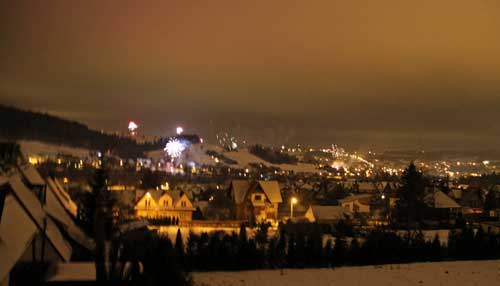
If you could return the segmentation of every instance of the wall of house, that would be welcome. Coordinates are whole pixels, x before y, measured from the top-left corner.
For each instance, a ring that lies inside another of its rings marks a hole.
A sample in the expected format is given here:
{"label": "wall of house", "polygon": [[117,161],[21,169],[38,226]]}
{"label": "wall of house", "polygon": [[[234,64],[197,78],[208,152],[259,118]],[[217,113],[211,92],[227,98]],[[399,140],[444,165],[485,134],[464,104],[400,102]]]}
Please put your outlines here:
{"label": "wall of house", "polygon": [[[151,197],[146,196],[142,197],[136,205],[136,209],[141,210],[153,210],[157,209],[158,206],[156,202],[152,197]],[[149,205],[148,203],[149,201]]]}
{"label": "wall of house", "polygon": [[[43,244],[43,237],[39,232],[37,234],[25,251],[19,260],[21,262],[27,262],[40,261],[42,256],[42,245],[45,245],[44,254],[44,262],[61,262],[62,260],[61,258],[50,242],[45,238],[45,244]],[[35,257],[32,256],[35,255]]]}

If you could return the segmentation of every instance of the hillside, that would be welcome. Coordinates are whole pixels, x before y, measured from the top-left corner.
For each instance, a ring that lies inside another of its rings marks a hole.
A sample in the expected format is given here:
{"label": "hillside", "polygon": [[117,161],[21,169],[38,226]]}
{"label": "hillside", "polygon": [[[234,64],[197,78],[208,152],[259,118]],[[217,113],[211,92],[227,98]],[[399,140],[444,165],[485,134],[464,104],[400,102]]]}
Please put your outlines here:
{"label": "hillside", "polygon": [[8,106],[0,105],[0,138],[13,141],[30,140],[93,150],[109,151],[122,157],[133,157],[140,156],[144,151],[157,148],[156,144],[139,144],[129,138],[104,133],[90,129],[85,125],[77,122],[64,119],[44,113],[23,110]]}

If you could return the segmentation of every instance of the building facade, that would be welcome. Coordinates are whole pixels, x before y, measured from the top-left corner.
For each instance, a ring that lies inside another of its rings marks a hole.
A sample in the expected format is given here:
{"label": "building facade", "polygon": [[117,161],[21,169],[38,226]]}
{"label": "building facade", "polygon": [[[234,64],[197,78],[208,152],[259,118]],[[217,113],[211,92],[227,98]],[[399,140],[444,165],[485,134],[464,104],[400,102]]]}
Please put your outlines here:
{"label": "building facade", "polygon": [[239,220],[245,220],[258,222],[265,221],[276,221],[278,218],[278,207],[281,202],[282,204],[282,199],[279,185],[277,181],[256,181],[232,180],[230,187],[230,195],[235,205],[235,217]]}
{"label": "building facade", "polygon": [[136,216],[142,218],[165,218],[178,219],[180,223],[192,221],[192,215],[195,209],[191,201],[183,192],[177,191],[163,191],[151,190],[145,192],[138,200],[135,205]]}

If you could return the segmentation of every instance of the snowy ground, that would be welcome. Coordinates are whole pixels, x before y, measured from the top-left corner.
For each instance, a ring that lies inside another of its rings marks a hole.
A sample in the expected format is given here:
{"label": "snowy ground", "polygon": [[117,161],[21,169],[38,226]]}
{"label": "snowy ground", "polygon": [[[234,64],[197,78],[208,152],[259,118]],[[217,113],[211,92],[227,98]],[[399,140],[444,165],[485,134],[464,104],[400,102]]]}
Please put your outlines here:
{"label": "snowy ground", "polygon": [[451,262],[405,264],[397,265],[354,267],[346,267],[331,269],[285,269],[282,274],[280,270],[268,270],[233,272],[218,272],[192,273],[195,286],[275,286],[283,285],[290,286],[306,286],[340,285],[344,286],[359,285],[375,286],[398,285],[453,285],[457,286],[474,285],[500,285],[500,260],[494,261],[473,261]]}

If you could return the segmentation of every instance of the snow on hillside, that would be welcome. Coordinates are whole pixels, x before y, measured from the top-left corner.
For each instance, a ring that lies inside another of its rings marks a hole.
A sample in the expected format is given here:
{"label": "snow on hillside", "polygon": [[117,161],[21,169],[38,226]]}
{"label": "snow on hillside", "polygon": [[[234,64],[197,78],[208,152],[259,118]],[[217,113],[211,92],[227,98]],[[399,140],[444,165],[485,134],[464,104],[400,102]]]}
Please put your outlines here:
{"label": "snow on hillside", "polygon": [[238,167],[243,168],[247,167],[251,163],[255,163],[262,164],[266,166],[279,168],[286,171],[292,171],[298,173],[302,172],[307,173],[315,173],[319,172],[314,165],[311,164],[299,163],[295,165],[289,164],[272,164],[252,154],[246,149],[240,149],[240,150],[229,152],[224,152],[223,155],[238,162]]}
{"label": "snow on hillside", "polygon": [[90,150],[81,148],[71,147],[63,145],[51,144],[38,141],[32,141],[22,140],[18,142],[21,148],[22,153],[26,156],[36,155],[55,156],[59,154],[69,155],[81,158],[85,158],[90,156]]}
{"label": "snow on hillside", "polygon": [[277,286],[281,285],[294,286],[312,285],[317,286],[336,285],[349,286],[360,285],[375,286],[398,285],[426,285],[430,286],[447,285],[463,286],[470,285],[500,285],[500,260],[494,261],[469,261],[424,263],[355,267],[344,267],[332,269],[285,269],[283,273],[279,270],[266,270],[231,272],[203,272],[192,273],[195,286],[224,286],[228,285],[237,286]]}
{"label": "snow on hillside", "polygon": [[269,163],[252,154],[245,149],[239,149],[239,150],[227,152],[224,152],[223,155],[233,160],[238,162],[237,166],[240,168],[244,168],[248,166],[249,164],[254,163],[266,165],[270,165]]}
{"label": "snow on hillside", "polygon": [[[234,151],[225,151],[220,147],[215,145],[203,143],[204,144],[195,144],[189,145],[183,153],[180,159],[180,163],[187,164],[191,162],[195,162],[202,165],[215,165],[216,163],[212,157],[206,154],[207,151],[214,151],[238,163],[235,165],[227,165],[242,169],[246,168],[251,164],[261,164],[270,167],[275,167],[287,171],[292,171],[298,173],[302,172],[307,173],[315,173],[319,172],[314,165],[310,164],[299,163],[295,165],[287,164],[272,164],[252,154],[246,149],[241,149]],[[156,161],[163,159],[166,153],[162,150],[155,150],[147,153],[146,157]]]}

